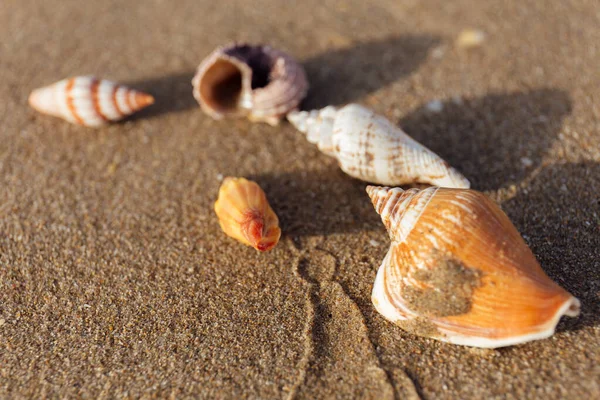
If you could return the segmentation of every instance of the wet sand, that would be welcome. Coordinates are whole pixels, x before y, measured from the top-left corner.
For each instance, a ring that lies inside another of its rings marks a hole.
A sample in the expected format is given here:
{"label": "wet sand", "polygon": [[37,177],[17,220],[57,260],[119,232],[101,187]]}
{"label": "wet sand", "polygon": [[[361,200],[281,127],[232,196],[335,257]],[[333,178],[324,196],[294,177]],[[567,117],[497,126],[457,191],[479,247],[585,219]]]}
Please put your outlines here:
{"label": "wet sand", "polygon": [[[11,0],[0,3],[0,183],[0,397],[5,398],[375,398],[380,399],[593,398],[600,397],[600,202],[600,15],[595,1],[544,2],[407,1],[304,1],[293,5],[278,1],[232,2],[193,1],[101,2]],[[331,160],[286,123],[276,127],[239,120],[214,121],[201,113],[190,91],[194,68],[214,47],[232,40],[269,43],[293,54],[305,64],[312,87],[304,108],[359,102],[387,116],[466,175],[475,188],[486,192],[507,212],[549,275],[583,302],[580,318],[563,320],[553,338],[498,350],[478,350],[416,337],[385,321],[371,306],[370,293],[376,272],[389,244],[387,235],[364,190],[366,185],[343,174]],[[26,104],[30,90],[69,76],[93,73],[154,94],[157,104],[124,122],[94,131],[33,112]],[[273,251],[261,255],[222,234],[212,208],[223,175],[248,176],[262,184],[281,220],[283,239]],[[486,32],[482,46],[468,50],[455,47],[455,38],[467,27]],[[440,112],[427,106],[434,99],[442,103]]]}

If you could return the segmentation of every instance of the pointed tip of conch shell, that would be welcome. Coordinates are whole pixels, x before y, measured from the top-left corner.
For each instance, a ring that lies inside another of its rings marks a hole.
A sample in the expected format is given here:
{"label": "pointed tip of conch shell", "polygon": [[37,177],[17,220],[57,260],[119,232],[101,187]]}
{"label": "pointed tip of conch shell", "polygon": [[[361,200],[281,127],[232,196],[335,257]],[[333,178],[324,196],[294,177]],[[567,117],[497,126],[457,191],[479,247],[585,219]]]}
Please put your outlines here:
{"label": "pointed tip of conch shell", "polygon": [[[366,187],[366,191],[370,199],[378,214],[382,214],[384,204],[384,200],[391,189],[390,187],[382,186],[369,185]],[[400,188],[394,188],[401,193],[405,190]]]}
{"label": "pointed tip of conch shell", "polygon": [[142,92],[136,91],[135,96],[135,103],[138,109],[139,110],[140,110],[149,106],[155,103],[155,99],[152,95]]}
{"label": "pointed tip of conch shell", "polygon": [[34,89],[30,94],[28,98],[28,104],[34,109],[39,112],[56,116],[57,112],[52,90],[47,87],[41,87],[43,88]]}
{"label": "pointed tip of conch shell", "polygon": [[367,185],[366,190],[367,194],[368,194],[372,201],[381,193],[382,194],[387,193],[391,188],[389,187],[373,185]]}
{"label": "pointed tip of conch shell", "polygon": [[244,178],[226,177],[219,190],[218,198],[215,204],[215,211],[219,219],[220,226],[225,233],[243,243],[263,252],[270,250],[277,244],[281,235],[277,217],[267,201],[265,193],[257,183]]}
{"label": "pointed tip of conch shell", "polygon": [[[419,217],[421,211],[427,204],[432,195],[440,188],[436,187],[431,187],[421,190],[414,188],[406,190],[396,187],[368,186],[366,190],[376,211],[380,216],[392,240],[403,240]],[[397,223],[401,220],[403,220],[402,224]]]}

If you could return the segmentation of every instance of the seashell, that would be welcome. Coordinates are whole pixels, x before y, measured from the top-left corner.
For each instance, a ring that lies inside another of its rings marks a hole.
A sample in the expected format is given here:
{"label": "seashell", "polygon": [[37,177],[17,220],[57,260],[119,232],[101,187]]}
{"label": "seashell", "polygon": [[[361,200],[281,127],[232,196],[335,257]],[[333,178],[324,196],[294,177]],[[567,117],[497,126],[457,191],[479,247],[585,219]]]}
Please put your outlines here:
{"label": "seashell", "polygon": [[467,49],[478,47],[484,43],[486,36],[484,32],[479,30],[473,29],[466,29],[461,31],[457,38],[455,42],[457,47]]}
{"label": "seashell", "polygon": [[193,93],[204,112],[217,120],[227,116],[247,116],[251,121],[266,122],[272,125],[277,125],[284,115],[298,106],[307,93],[308,84],[305,72],[302,66],[286,53],[268,46],[254,46],[246,44],[236,44],[218,48],[202,61],[192,82],[194,88]]}
{"label": "seashell", "polygon": [[482,193],[472,190],[431,187],[423,190],[368,186],[367,191],[391,238],[392,244],[378,271],[372,294],[373,304],[379,313],[406,330],[416,334],[455,344],[487,348],[507,346],[549,337],[553,334],[560,317],[564,315],[573,317],[579,314],[580,302],[546,275],[514,226],[498,206]]}
{"label": "seashell", "polygon": [[226,177],[220,188],[218,198],[214,206],[222,230],[229,236],[262,252],[270,250],[278,243],[281,233],[278,218],[270,206],[264,192],[257,183],[243,178]]}
{"label": "seashell", "polygon": [[34,90],[29,97],[29,103],[31,107],[42,113],[62,118],[72,123],[92,127],[98,127],[114,121],[120,120],[154,103],[154,99],[151,95],[128,88],[109,81],[89,76],[79,76],[59,81],[51,85]]}
{"label": "seashell", "polygon": [[437,155],[413,139],[385,118],[358,104],[349,104],[339,109],[329,106],[321,110],[305,111],[294,111],[288,114],[287,118],[297,129],[306,134],[309,141],[316,144],[322,152],[337,159],[341,169],[350,176],[369,182],[394,186],[420,182],[444,187],[469,188],[470,184],[466,178]]}

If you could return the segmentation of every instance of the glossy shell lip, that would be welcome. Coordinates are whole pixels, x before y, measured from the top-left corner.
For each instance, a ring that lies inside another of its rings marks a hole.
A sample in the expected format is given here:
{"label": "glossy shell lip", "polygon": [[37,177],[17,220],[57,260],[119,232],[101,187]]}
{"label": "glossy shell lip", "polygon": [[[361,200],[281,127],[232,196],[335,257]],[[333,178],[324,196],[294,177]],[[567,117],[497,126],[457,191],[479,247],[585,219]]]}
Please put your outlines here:
{"label": "glossy shell lip", "polygon": [[[490,338],[458,335],[443,331],[438,329],[439,335],[432,338],[445,342],[460,345],[483,348],[495,348],[511,346],[535,340],[545,339],[553,335],[557,324],[562,316],[578,317],[580,310],[580,303],[577,298],[571,297],[560,307],[548,321],[535,332],[504,338]],[[377,311],[388,320],[395,323],[411,320],[406,315],[399,313],[397,308],[392,302],[386,292],[384,281],[385,263],[388,261],[389,253],[384,260],[377,273],[371,297],[372,302]]]}
{"label": "glossy shell lip", "polygon": [[247,116],[251,121],[266,122],[275,126],[288,111],[296,108],[307,93],[308,83],[303,67],[287,54],[269,46],[240,44],[234,44],[216,49],[202,61],[192,82],[194,89],[194,96],[204,112],[216,119],[231,116]]}

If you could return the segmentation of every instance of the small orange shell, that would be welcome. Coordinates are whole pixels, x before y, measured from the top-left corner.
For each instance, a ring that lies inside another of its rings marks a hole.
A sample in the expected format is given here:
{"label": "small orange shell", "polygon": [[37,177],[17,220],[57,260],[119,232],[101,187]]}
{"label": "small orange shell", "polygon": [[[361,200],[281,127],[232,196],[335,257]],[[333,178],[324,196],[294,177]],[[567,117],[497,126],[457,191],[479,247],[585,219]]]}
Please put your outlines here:
{"label": "small orange shell", "polygon": [[278,243],[281,234],[278,218],[270,206],[264,192],[257,183],[243,178],[226,177],[220,188],[218,198],[214,206],[222,230],[229,236],[262,252],[270,250]]}
{"label": "small orange shell", "polygon": [[202,61],[192,82],[194,88],[193,93],[204,112],[217,120],[227,116],[247,116],[250,120],[277,125],[284,115],[298,106],[307,93],[308,83],[303,67],[286,53],[268,46],[256,46],[244,44],[237,44],[218,48]]}
{"label": "small orange shell", "polygon": [[387,319],[416,334],[456,344],[490,348],[512,345],[551,336],[561,316],[575,316],[579,314],[580,302],[547,276],[514,226],[500,208],[482,193],[472,190],[431,187],[423,190],[368,186],[367,191],[391,237],[392,244],[378,272],[373,291],[372,300],[377,310]]}

